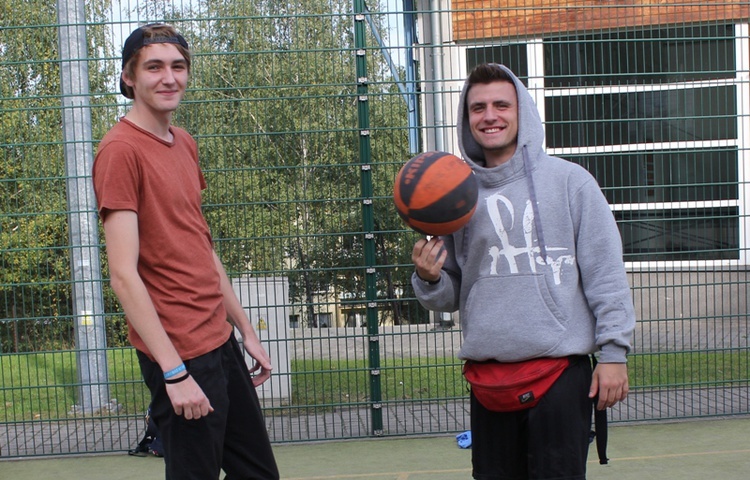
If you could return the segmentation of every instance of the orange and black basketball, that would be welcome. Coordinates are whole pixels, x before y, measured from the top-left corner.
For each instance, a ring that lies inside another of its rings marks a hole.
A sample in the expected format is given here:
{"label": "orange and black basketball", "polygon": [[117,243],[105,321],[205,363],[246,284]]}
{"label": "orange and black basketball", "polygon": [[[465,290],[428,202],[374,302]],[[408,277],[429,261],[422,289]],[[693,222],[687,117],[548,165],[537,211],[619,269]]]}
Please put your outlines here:
{"label": "orange and black basketball", "polygon": [[394,200],[398,213],[405,223],[417,232],[427,235],[446,235],[457,231],[469,221],[476,208],[478,193],[478,186],[474,175],[468,164],[456,156],[446,152],[430,151],[418,155],[410,159],[400,170],[396,178],[394,188]]}

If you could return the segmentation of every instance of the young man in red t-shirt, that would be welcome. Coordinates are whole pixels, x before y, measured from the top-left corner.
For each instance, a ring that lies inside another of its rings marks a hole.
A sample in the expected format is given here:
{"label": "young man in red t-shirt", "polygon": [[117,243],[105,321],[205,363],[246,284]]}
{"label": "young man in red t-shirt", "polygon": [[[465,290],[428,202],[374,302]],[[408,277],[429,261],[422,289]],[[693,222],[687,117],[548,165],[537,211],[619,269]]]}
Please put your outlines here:
{"label": "young man in red t-shirt", "polygon": [[[272,365],[248,318],[214,249],[209,229],[201,210],[201,190],[207,187],[198,163],[197,143],[187,132],[170,124],[173,114],[183,97],[191,68],[187,41],[169,25],[153,24],[137,28],[124,43],[120,88],[124,96],[133,99],[132,109],[101,139],[94,166],[93,177],[100,215],[103,223],[112,285],[128,320],[130,341],[136,349],[144,378],[152,394],[151,412],[163,440],[167,479],[181,480],[218,478],[222,468],[230,479],[278,479],[279,475],[255,388],[270,377]],[[231,327],[236,325],[242,336],[244,349],[254,358],[257,375],[251,377]]]}

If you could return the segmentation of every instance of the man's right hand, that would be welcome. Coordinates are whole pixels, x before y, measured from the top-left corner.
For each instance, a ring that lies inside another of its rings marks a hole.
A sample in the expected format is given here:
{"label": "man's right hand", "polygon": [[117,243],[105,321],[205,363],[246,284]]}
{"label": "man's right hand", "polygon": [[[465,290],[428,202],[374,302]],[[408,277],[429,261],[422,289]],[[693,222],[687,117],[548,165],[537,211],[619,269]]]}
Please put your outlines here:
{"label": "man's right hand", "polygon": [[415,243],[412,255],[412,260],[415,265],[417,275],[422,279],[431,282],[435,282],[439,280],[441,276],[441,269],[447,257],[447,252],[444,247],[443,241],[438,237],[433,237],[430,239],[422,238]]}
{"label": "man's right hand", "polygon": [[[104,221],[104,227],[110,271],[111,285],[117,296],[128,319],[164,371],[179,365],[182,361],[161,323],[150,296],[138,271],[139,243],[138,214],[129,210],[116,210],[110,212]],[[213,411],[209,401],[200,387],[191,376],[190,377],[178,383],[166,384],[167,393],[177,415],[182,415],[187,419],[197,419]]]}
{"label": "man's right hand", "polygon": [[204,392],[193,378],[190,375],[187,379],[181,382],[172,384],[166,384],[167,393],[171,401],[176,414],[184,416],[186,420],[198,419],[209,414],[214,410]]}

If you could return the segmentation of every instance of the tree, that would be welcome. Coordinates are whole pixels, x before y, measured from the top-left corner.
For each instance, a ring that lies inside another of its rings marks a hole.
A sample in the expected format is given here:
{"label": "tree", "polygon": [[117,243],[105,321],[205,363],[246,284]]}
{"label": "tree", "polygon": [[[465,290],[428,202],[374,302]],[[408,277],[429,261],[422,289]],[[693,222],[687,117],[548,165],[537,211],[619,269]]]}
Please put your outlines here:
{"label": "tree", "polygon": [[[72,315],[66,203],[65,161],[63,155],[60,101],[60,84],[55,3],[40,1],[14,2],[2,0],[0,4],[0,24],[5,25],[0,41],[0,97],[2,104],[0,119],[0,215],[0,249],[3,253],[0,263],[0,321],[4,322],[0,335],[0,351],[17,351],[71,345]],[[88,29],[91,58],[107,51],[103,26],[95,24]],[[103,92],[106,70],[93,61],[95,68],[91,68],[91,85]],[[89,2],[88,13],[93,22],[102,22],[105,1]]]}
{"label": "tree", "polygon": [[[175,118],[198,138],[209,186],[205,209],[222,257],[233,274],[271,275],[280,273],[289,277],[292,299],[306,307],[307,324],[316,326],[316,311],[322,292],[364,303],[364,273],[362,231],[361,167],[359,161],[358,99],[351,5],[349,0],[299,0],[285,3],[266,0],[243,3],[206,0],[189,18],[209,18],[213,20],[179,24],[196,52],[190,93],[186,105]],[[392,180],[408,152],[406,133],[399,128],[405,125],[405,108],[372,37],[367,57],[372,94],[369,103],[378,134],[373,136],[373,164],[379,228],[394,231],[402,228],[390,201]],[[402,261],[399,238],[382,234],[379,242],[381,259]],[[378,277],[383,298],[394,292],[392,271]]]}
{"label": "tree", "polygon": [[[194,56],[193,78],[184,104],[174,117],[176,123],[196,135],[209,188],[204,199],[206,215],[215,237],[218,250],[231,275],[288,276],[293,302],[306,308],[308,322],[314,324],[321,303],[345,298],[354,306],[365,303],[361,183],[354,33],[351,0],[297,0],[292,2],[207,0],[197,3],[144,2],[132,17],[174,23],[189,40]],[[0,331],[3,349],[38,348],[42,331],[48,343],[71,344],[72,316],[64,167],[60,110],[56,18],[54,6],[37,0],[19,3],[0,0],[3,34],[0,40],[0,150],[0,202],[4,215],[0,217],[0,294],[0,319],[7,327]],[[393,299],[397,290],[409,299],[410,246],[390,200],[393,176],[406,159],[405,108],[374,38],[368,38],[367,62],[372,146],[371,163],[378,246],[378,298]],[[126,108],[118,93],[119,48],[107,19],[108,4],[100,0],[87,5],[92,120],[95,140],[101,138]],[[108,322],[109,342],[124,340],[122,316],[116,313]],[[383,308],[381,316],[400,324],[402,316],[395,301],[391,309]],[[105,284],[105,311],[120,312],[114,296]]]}

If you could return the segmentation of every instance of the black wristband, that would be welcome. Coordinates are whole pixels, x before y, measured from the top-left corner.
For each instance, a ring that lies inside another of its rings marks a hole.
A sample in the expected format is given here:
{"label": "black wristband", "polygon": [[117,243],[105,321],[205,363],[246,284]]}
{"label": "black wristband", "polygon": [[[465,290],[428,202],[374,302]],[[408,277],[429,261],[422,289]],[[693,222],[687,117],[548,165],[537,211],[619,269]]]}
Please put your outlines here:
{"label": "black wristband", "polygon": [[441,278],[439,278],[435,281],[432,281],[424,279],[417,273],[416,274],[417,278],[423,282],[430,285],[435,285],[439,283]]}
{"label": "black wristband", "polygon": [[191,374],[187,373],[185,375],[178,378],[172,378],[166,379],[164,380],[165,384],[174,384],[179,383],[187,379],[190,375]]}

